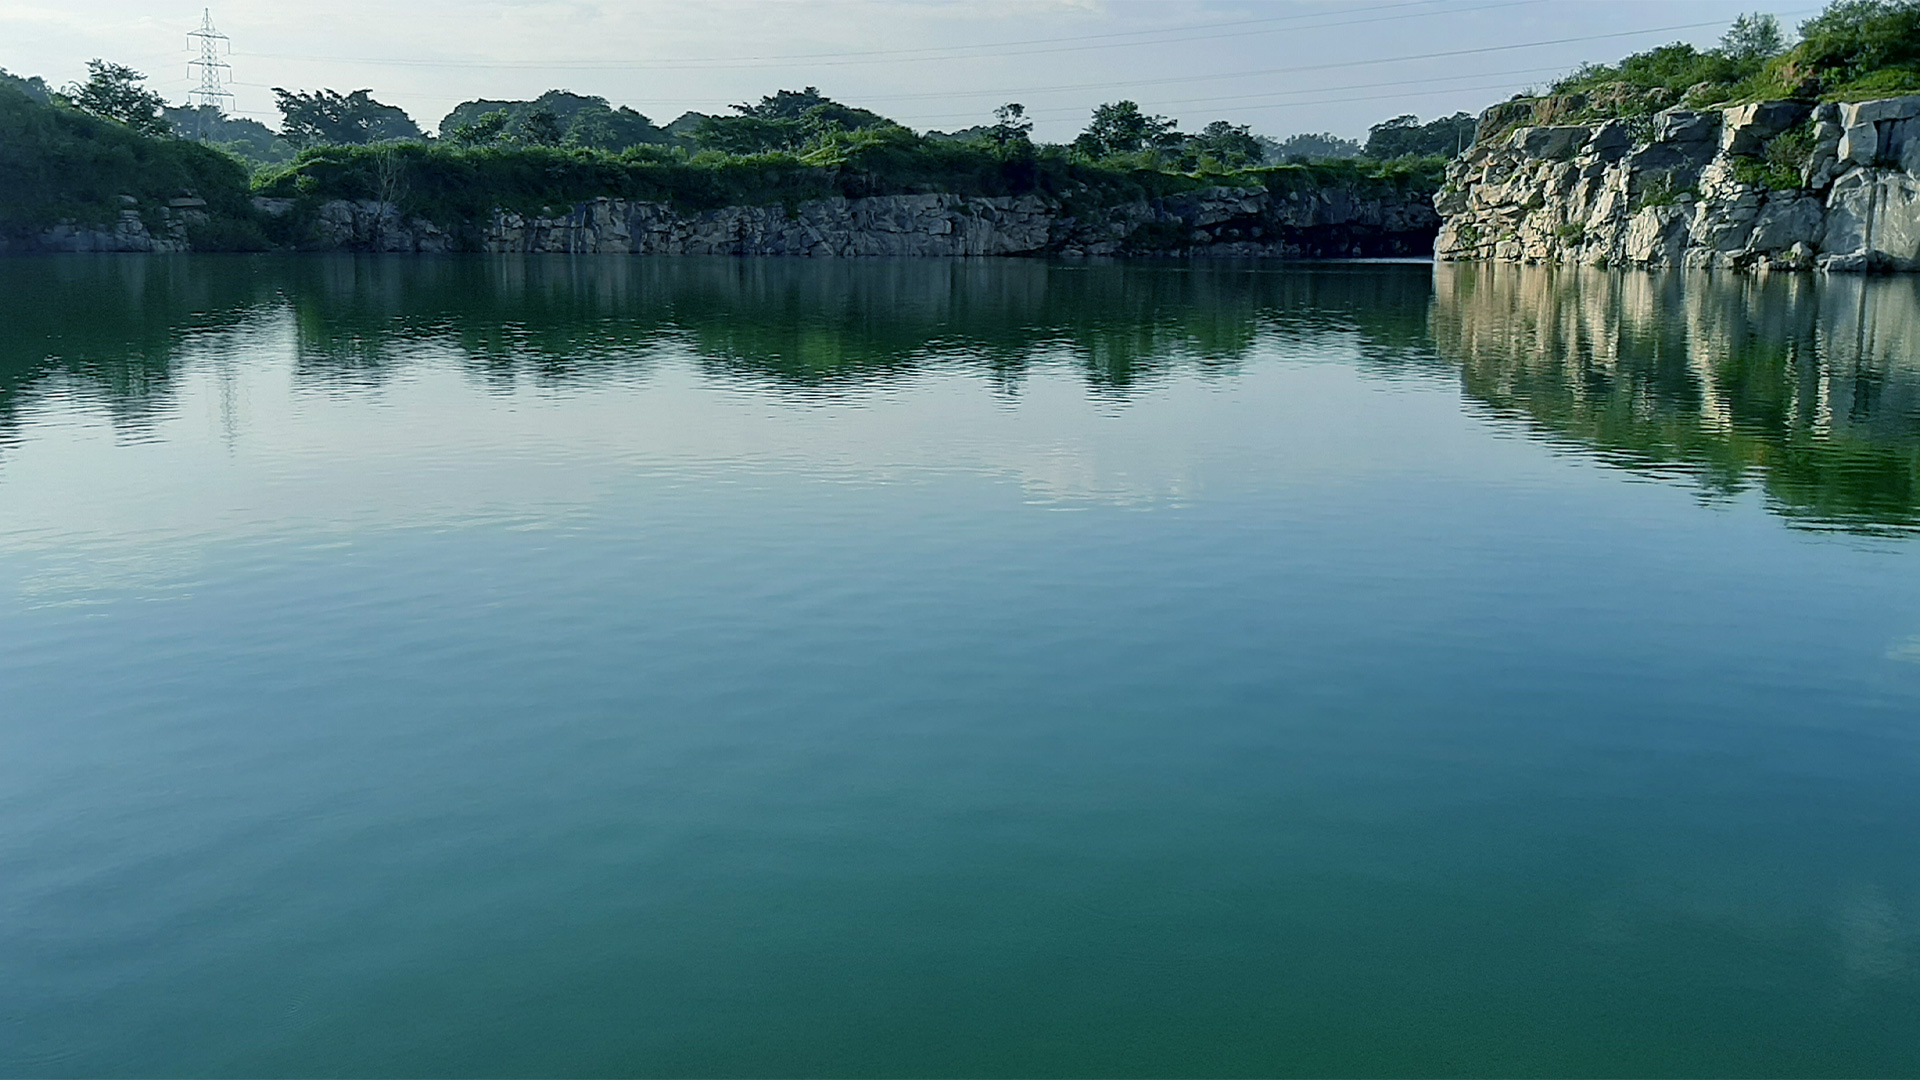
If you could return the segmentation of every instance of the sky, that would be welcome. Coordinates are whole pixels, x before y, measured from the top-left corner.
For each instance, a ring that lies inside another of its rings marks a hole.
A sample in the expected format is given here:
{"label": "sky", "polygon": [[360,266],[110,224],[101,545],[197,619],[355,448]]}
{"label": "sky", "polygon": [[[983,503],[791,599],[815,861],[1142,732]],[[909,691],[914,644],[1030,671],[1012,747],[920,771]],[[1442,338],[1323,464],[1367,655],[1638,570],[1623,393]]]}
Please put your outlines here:
{"label": "sky", "polygon": [[1423,119],[1482,108],[1593,60],[1605,61],[1673,40],[1709,47],[1742,11],[1773,11],[1789,30],[1821,7],[1824,0],[1155,0],[540,0],[329,0],[322,4],[226,0],[209,9],[144,0],[0,0],[0,67],[58,85],[84,77],[86,60],[97,56],[147,72],[150,86],[177,103],[197,84],[187,35],[207,11],[229,42],[234,111],[277,127],[271,89],[371,89],[377,99],[404,108],[428,131],[457,103],[475,98],[524,99],[554,88],[601,96],[665,124],[688,109],[714,113],[783,88],[810,87],[920,129],[951,130],[985,122],[1006,101],[1026,104],[1040,140],[1068,141],[1099,103],[1128,98],[1193,130],[1220,118],[1275,137],[1321,130],[1356,139],[1384,118],[1412,112]]}

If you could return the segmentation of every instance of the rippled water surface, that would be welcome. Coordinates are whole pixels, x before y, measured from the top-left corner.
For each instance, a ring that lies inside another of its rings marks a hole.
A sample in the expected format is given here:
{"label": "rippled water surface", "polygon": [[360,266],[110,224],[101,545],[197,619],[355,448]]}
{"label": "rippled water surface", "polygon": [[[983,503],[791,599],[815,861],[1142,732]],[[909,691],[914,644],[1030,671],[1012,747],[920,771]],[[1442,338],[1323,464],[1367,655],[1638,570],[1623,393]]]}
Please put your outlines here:
{"label": "rippled water surface", "polygon": [[10,1075],[1920,1075],[1920,281],[1580,274],[1511,268],[1075,266],[1027,262],[98,258],[0,261],[0,1071]]}

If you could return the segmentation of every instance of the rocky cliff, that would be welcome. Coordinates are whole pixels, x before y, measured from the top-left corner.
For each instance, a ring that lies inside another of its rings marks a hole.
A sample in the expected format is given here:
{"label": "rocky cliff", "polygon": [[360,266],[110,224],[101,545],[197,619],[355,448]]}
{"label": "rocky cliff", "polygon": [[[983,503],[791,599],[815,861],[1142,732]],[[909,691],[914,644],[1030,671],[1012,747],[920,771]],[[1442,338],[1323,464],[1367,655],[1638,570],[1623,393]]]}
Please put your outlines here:
{"label": "rocky cliff", "polygon": [[[306,247],[396,252],[475,250],[493,253],[697,254],[835,257],[854,256],[1189,255],[1299,258],[1428,254],[1440,219],[1427,192],[1414,187],[1398,193],[1362,192],[1339,187],[1305,187],[1294,191],[1222,186],[1171,197],[1079,211],[1046,196],[981,197],[935,194],[818,199],[789,206],[734,206],[702,211],[682,211],[666,203],[604,198],[587,201],[560,213],[530,214],[498,211],[480,225],[445,225],[404,215],[387,203],[334,201],[320,205],[307,232]],[[286,215],[298,212],[291,200],[258,200],[263,214]]]}
{"label": "rocky cliff", "polygon": [[[1617,266],[1920,271],[1920,95],[1848,104],[1761,102],[1718,111],[1665,110],[1648,119],[1521,127],[1479,142],[1451,164],[1435,205],[1444,220],[1435,245],[1438,259]],[[1486,130],[1499,106],[1481,121]]]}
{"label": "rocky cliff", "polygon": [[0,235],[0,254],[16,251],[40,252],[175,253],[192,250],[192,232],[209,220],[205,201],[195,197],[176,198],[167,206],[150,207],[143,213],[132,196],[120,196],[123,206],[111,224],[57,223],[24,240]]}

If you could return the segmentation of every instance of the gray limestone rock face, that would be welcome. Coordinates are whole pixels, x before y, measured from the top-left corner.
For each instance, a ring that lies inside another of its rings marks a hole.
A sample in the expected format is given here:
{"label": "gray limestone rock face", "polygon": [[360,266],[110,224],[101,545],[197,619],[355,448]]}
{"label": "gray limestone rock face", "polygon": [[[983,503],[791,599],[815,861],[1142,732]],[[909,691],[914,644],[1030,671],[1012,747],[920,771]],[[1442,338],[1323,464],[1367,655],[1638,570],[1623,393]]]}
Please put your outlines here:
{"label": "gray limestone rock face", "polygon": [[1825,189],[1841,170],[1837,149],[1845,128],[1838,123],[1838,108],[1829,104],[1820,106],[1816,110],[1815,145],[1802,175],[1803,186],[1812,189]]}
{"label": "gray limestone rock face", "polygon": [[1905,96],[1855,103],[1846,103],[1839,106],[1843,125],[1848,127],[1894,120],[1904,120],[1920,116],[1920,95]]}
{"label": "gray limestone rock face", "polygon": [[1836,147],[1837,158],[1844,163],[1857,166],[1871,166],[1877,158],[1879,143],[1877,126],[1870,123],[1852,125],[1845,127]]}
{"label": "gray limestone rock face", "polygon": [[1836,181],[1828,199],[1821,248],[1833,256],[1858,256],[1867,266],[1906,270],[1920,269],[1920,178],[1901,172],[1878,170],[1856,170]]}
{"label": "gray limestone rock face", "polygon": [[1585,148],[1586,152],[1605,162],[1615,161],[1631,147],[1632,139],[1626,125],[1618,121],[1612,121],[1603,124],[1595,129]]}
{"label": "gray limestone rock face", "polygon": [[1693,111],[1674,107],[1656,114],[1653,141],[1659,143],[1680,143],[1713,142],[1718,138],[1722,119],[1719,113]]}
{"label": "gray limestone rock face", "polygon": [[1632,263],[1647,266],[1677,266],[1682,264],[1686,247],[1688,211],[1680,206],[1645,207],[1630,219],[1623,241],[1623,257]]}
{"label": "gray limestone rock face", "polygon": [[[1668,108],[1634,141],[1632,126],[1616,120],[1589,128],[1525,128],[1498,142],[1478,145],[1448,166],[1447,186],[1434,203],[1445,219],[1435,249],[1439,258],[1774,270],[1920,270],[1920,95],[1841,105],[1763,102],[1710,112]],[[1773,141],[1810,118],[1815,142],[1795,190],[1774,190],[1741,180]]]}
{"label": "gray limestone rock face", "polygon": [[83,224],[70,221],[57,223],[25,239],[26,250],[67,253],[171,253],[189,251],[187,225],[207,220],[204,212],[190,205],[179,209],[168,207],[154,208],[159,226],[158,234],[150,228],[140,211],[131,207],[124,195],[116,200],[123,207],[111,223]]}
{"label": "gray limestone rock face", "polygon": [[1753,103],[1726,110],[1720,129],[1720,149],[1723,154],[1742,155],[1755,155],[1763,150],[1767,142],[1805,120],[1812,111],[1812,107],[1798,102],[1775,101]]}
{"label": "gray limestone rock face", "polygon": [[1889,163],[1910,174],[1920,175],[1920,117],[1886,123],[1880,152],[1891,159]]}
{"label": "gray limestone rock face", "polygon": [[[934,194],[819,199],[792,206],[735,206],[684,212],[665,204],[601,198],[537,216],[500,210],[463,241],[429,221],[404,218],[388,204],[337,201],[321,206],[314,228],[316,245],[367,250],[440,251],[466,247],[496,253],[779,255],[812,257],[879,256],[1012,256],[1042,254],[1226,254],[1283,257],[1334,254],[1402,254],[1423,251],[1441,220],[1428,199],[1415,196],[1316,188],[1276,199],[1263,188],[1221,186],[1150,203],[1144,200],[1105,209],[1092,221],[1065,216],[1059,203],[1043,196],[980,197]],[[1144,225],[1177,227],[1143,235]],[[1168,235],[1184,238],[1167,246]]]}
{"label": "gray limestone rock face", "polygon": [[1548,159],[1570,156],[1586,142],[1593,129],[1585,126],[1536,126],[1517,129],[1509,139],[1510,148],[1533,158]]}
{"label": "gray limestone rock face", "polygon": [[1825,204],[1815,196],[1795,193],[1777,193],[1768,199],[1752,223],[1747,245],[1749,249],[1764,252],[1783,252],[1800,248],[1810,249],[1819,241],[1824,228]]}

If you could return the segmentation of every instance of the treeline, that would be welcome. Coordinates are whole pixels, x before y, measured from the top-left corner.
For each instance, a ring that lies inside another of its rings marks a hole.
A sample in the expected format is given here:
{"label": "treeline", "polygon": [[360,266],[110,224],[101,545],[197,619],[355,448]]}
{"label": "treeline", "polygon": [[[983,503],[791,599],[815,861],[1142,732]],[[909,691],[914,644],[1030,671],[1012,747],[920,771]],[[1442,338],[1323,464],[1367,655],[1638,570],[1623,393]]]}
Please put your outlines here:
{"label": "treeline", "polygon": [[[1402,117],[1377,127],[1365,146],[1327,134],[1263,140],[1244,126],[1216,120],[1191,133],[1127,100],[1101,105],[1079,137],[1062,145],[1036,142],[1023,105],[1006,104],[986,123],[958,132],[916,132],[878,113],[832,100],[813,87],[777,92],[719,115],[688,113],[666,125],[597,97],[556,90],[527,101],[475,100],[454,108],[430,137],[406,113],[363,90],[273,91],[283,119],[280,131],[209,108],[169,106],[130,68],[95,60],[86,81],[54,91],[39,79],[0,74],[0,229],[16,234],[59,220],[104,224],[136,207],[152,229],[168,218],[159,208],[201,199],[222,223],[203,240],[230,248],[298,243],[298,221],[327,199],[378,199],[440,223],[475,222],[496,207],[539,212],[602,196],[669,201],[686,208],[801,201],[821,197],[945,192],[970,195],[1044,194],[1079,212],[1221,183],[1273,187],[1435,184],[1439,160],[1422,157],[1446,141],[1404,138],[1425,128]],[[253,195],[294,199],[300,210],[291,219],[245,210]]]}
{"label": "treeline", "polygon": [[[24,79],[0,72],[0,79],[44,103],[78,109],[153,136],[172,135],[217,147],[257,169],[285,165],[306,148],[416,142],[471,148],[508,146],[581,148],[618,153],[642,147],[681,153],[690,158],[710,151],[737,156],[813,150],[834,133],[905,127],[876,112],[834,101],[813,87],[778,91],[754,103],[732,105],[725,114],[685,113],[663,127],[630,107],[611,105],[605,98],[556,89],[529,100],[477,99],[460,104],[439,121],[437,137],[427,133],[402,109],[375,99],[370,90],[272,90],[282,120],[278,133],[256,120],[224,114],[212,106],[169,105],[143,86],[144,76],[125,66],[94,60],[87,81],[53,92],[40,78]],[[1364,157],[1378,160],[1452,153],[1463,114],[1422,125],[1410,115],[1376,124],[1364,143],[1325,133],[1298,134],[1279,141],[1221,119],[1185,133],[1172,118],[1145,113],[1135,102],[1124,100],[1097,106],[1084,130],[1064,148],[1086,161],[1183,172],[1227,171],[1263,165]],[[1033,126],[1021,104],[1011,103],[995,111],[993,121],[954,132],[926,131],[929,141],[984,143],[1002,147],[1029,140]]]}

